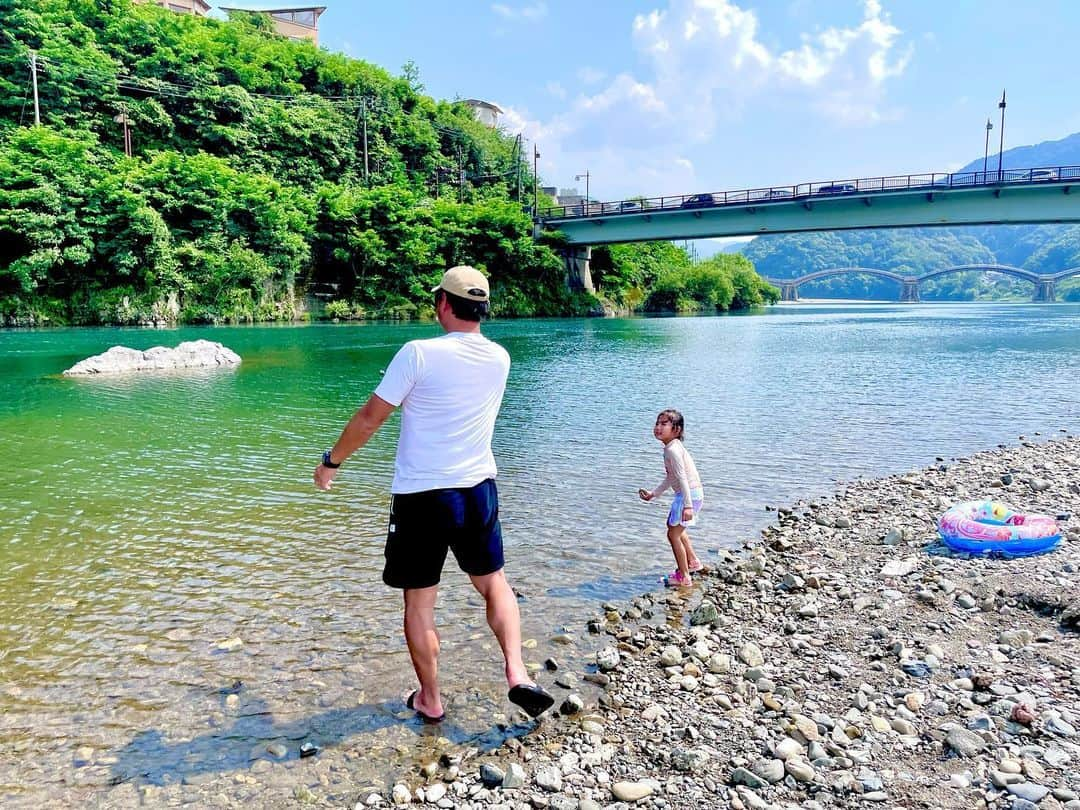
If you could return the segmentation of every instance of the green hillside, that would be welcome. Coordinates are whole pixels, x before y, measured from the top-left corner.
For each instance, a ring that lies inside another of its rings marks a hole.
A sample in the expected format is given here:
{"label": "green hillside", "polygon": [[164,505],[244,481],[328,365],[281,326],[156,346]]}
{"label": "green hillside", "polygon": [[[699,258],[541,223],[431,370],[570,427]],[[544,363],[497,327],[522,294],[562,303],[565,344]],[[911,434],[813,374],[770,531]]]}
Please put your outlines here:
{"label": "green hillside", "polygon": [[[937,268],[980,262],[1004,264],[1047,273],[1080,266],[1080,226],[1044,225],[887,229],[813,234],[758,237],[741,250],[762,275],[775,278],[794,278],[819,269],[860,266],[918,275]],[[946,276],[924,283],[920,296],[925,300],[1031,300],[1032,285],[995,273],[966,273]],[[1004,169],[1080,165],[1080,132],[1056,141],[1006,150],[1001,159]],[[839,276],[802,286],[799,295],[807,297],[895,300],[898,294],[897,284],[870,276]],[[1058,297],[1062,300],[1080,300],[1080,278],[1058,284]],[[982,157],[960,171],[982,170]]]}
{"label": "green hillside", "polygon": [[[505,316],[582,314],[605,306],[727,309],[771,300],[776,291],[762,283],[745,260],[718,262],[701,272],[679,257],[662,273],[653,272],[648,244],[603,256],[600,295],[568,292],[557,237],[534,242],[529,208],[533,181],[518,139],[478,123],[466,104],[425,96],[416,66],[410,63],[396,76],[374,65],[278,36],[266,15],[242,13],[229,22],[181,14],[127,0],[0,0],[0,325],[249,321],[305,318],[307,302],[326,300],[326,314],[337,317],[407,317],[431,315],[430,290],[445,267],[471,262],[492,277],[494,314]],[[42,125],[34,125],[30,61],[36,63]],[[132,153],[125,154],[125,119]]]}
{"label": "green hillside", "polygon": [[[300,314],[305,288],[321,288],[342,299],[340,311],[407,315],[428,303],[428,291],[443,268],[465,260],[483,266],[506,292],[496,298],[504,314],[568,312],[589,306],[564,291],[561,261],[551,249],[533,243],[529,218],[515,198],[519,173],[525,168],[514,140],[479,124],[462,103],[436,101],[424,94],[413,66],[396,77],[381,68],[271,34],[267,18],[252,14],[232,23],[183,15],[125,0],[0,0],[0,315],[6,323],[194,321],[288,319]],[[41,127],[32,127],[33,104],[27,104],[30,51],[38,52]],[[119,114],[130,119],[133,155],[125,157]]]}

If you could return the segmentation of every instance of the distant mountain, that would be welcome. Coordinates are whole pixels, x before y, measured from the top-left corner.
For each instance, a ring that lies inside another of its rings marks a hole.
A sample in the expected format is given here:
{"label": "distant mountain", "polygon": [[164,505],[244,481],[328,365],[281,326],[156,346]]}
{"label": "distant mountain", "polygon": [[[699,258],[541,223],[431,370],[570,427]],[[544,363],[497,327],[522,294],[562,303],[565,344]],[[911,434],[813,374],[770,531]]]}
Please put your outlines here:
{"label": "distant mountain", "polygon": [[[924,228],[826,232],[758,237],[740,251],[752,261],[760,274],[778,279],[798,277],[814,270],[858,266],[920,274],[935,268],[974,263],[1000,263],[1048,273],[1080,265],[1080,225],[1005,225],[946,228]],[[924,284],[920,292],[924,300],[962,300],[1029,299],[1032,293],[1031,285],[992,272],[948,275]],[[1029,168],[1080,165],[1080,132],[1062,139],[1008,149],[1002,155],[1002,168]],[[802,297],[866,298],[894,301],[898,293],[896,284],[870,276],[840,276],[800,287]],[[1080,300],[1080,278],[1059,284],[1058,295],[1063,300]],[[958,171],[982,171],[982,156]],[[997,170],[997,154],[988,159],[988,169]]]}
{"label": "distant mountain", "polygon": [[[1080,133],[1075,133],[1057,141],[1046,141],[1039,144],[1012,148],[1005,151],[1002,156],[1002,168],[1032,168],[1080,165]],[[982,171],[984,158],[980,157],[963,166],[958,172]],[[988,157],[987,168],[992,171],[997,170],[997,157],[996,153]]]}

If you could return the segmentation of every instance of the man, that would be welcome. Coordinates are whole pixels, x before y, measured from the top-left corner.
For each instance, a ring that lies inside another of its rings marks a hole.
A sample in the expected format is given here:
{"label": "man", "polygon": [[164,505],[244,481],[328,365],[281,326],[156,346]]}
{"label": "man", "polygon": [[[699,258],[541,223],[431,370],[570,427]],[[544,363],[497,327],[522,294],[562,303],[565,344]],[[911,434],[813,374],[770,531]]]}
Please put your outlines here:
{"label": "man", "polygon": [[511,363],[506,350],[481,335],[480,322],[489,310],[489,286],[486,277],[471,266],[457,266],[447,271],[434,289],[436,318],[446,334],[432,339],[409,341],[398,351],[372,396],[354,415],[314,473],[315,485],[328,491],[340,465],[371,438],[398,405],[402,407],[401,429],[397,450],[385,556],[384,583],[404,592],[404,633],[419,685],[406,702],[427,722],[437,722],[445,716],[437,677],[439,642],[433,614],[443,565],[449,549],[485,600],[489,624],[503,651],[509,699],[535,718],[553,704],[553,697],[530,680],[521,657],[520,619],[516,598],[506,579],[491,440]]}

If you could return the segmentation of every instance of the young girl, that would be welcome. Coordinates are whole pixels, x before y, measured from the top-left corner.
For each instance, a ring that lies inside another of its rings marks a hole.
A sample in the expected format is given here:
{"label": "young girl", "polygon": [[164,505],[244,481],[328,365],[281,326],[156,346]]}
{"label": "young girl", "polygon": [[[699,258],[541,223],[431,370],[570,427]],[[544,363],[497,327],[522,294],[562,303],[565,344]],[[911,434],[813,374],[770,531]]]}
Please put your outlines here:
{"label": "young girl", "polygon": [[693,460],[683,444],[684,422],[682,414],[678,410],[669,409],[661,412],[657,417],[653,432],[655,437],[664,444],[664,463],[666,476],[654,490],[639,489],[640,499],[650,501],[670,488],[674,489],[675,495],[667,520],[667,534],[677,565],[677,569],[664,579],[665,584],[671,587],[692,585],[691,573],[702,570],[703,566],[693,550],[686,527],[694,525],[696,513],[700,511],[704,495],[700,477]]}

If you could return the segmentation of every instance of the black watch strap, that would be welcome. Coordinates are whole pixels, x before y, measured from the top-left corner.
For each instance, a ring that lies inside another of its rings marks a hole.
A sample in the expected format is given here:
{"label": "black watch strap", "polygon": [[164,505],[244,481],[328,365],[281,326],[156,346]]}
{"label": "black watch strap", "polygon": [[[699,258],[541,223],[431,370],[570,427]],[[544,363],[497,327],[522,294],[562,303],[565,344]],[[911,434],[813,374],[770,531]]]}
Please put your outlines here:
{"label": "black watch strap", "polygon": [[333,469],[337,469],[342,465],[339,463],[333,463],[331,459],[331,450],[325,450],[322,456],[322,465],[328,468]]}

